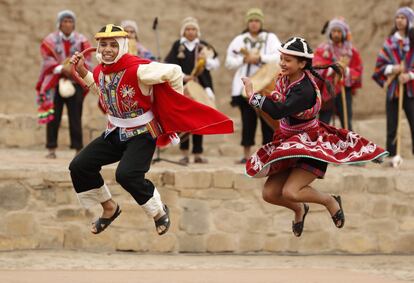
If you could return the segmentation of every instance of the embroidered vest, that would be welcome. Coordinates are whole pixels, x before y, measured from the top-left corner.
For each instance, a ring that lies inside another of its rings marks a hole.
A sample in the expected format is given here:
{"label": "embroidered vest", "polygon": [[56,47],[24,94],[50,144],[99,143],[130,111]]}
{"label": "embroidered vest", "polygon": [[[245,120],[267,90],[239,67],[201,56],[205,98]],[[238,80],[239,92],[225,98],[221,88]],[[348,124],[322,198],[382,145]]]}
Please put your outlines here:
{"label": "embroidered vest", "polygon": [[[106,82],[104,73],[99,68],[95,68],[93,75],[96,83],[99,89],[99,102],[102,109],[105,113],[115,117],[125,119],[138,117],[151,109],[151,96],[143,95],[138,85],[137,72],[139,64],[114,73],[112,73],[110,82]],[[146,125],[132,128],[120,128],[120,139],[125,140],[129,138],[149,131],[154,138],[161,134],[161,130],[155,119]],[[108,121],[108,123],[105,136],[117,128]]]}

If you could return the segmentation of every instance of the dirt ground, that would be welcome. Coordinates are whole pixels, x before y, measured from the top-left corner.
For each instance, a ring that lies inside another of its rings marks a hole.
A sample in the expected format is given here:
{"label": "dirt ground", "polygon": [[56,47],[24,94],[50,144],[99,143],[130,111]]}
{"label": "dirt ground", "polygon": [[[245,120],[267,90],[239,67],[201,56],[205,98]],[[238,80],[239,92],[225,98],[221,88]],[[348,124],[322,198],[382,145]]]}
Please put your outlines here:
{"label": "dirt ground", "polygon": [[263,283],[267,282],[278,283],[350,283],[385,283],[414,282],[414,256],[379,255],[359,256],[319,255],[274,255],[254,254],[250,255],[174,254],[167,255],[127,253],[103,253],[72,251],[15,251],[0,253],[0,283],[56,283],[78,283],[111,282],[129,283],[144,282],[148,283],[169,282],[173,283],[236,282],[240,283],[249,282]]}

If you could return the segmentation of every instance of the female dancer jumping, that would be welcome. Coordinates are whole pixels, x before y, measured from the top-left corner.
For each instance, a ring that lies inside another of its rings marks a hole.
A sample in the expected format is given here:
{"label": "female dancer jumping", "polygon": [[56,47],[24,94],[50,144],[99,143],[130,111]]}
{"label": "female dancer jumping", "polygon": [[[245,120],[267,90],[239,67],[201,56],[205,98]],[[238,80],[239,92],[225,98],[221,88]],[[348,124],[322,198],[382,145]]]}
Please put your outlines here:
{"label": "female dancer jumping", "polygon": [[[336,227],[342,228],[345,222],[345,218],[340,196],[332,196],[314,189],[309,185],[317,178],[323,178],[326,171],[328,163],[339,164],[348,164],[372,161],[381,162],[388,152],[353,132],[332,127],[316,119],[321,106],[321,99],[320,92],[313,78],[324,79],[314,70],[318,68],[331,68],[339,74],[340,69],[335,65],[312,67],[313,52],[304,38],[293,37],[280,47],[281,57],[280,63],[281,69],[281,75],[277,81],[276,88],[270,97],[254,94],[252,84],[249,78],[242,78],[251,105],[265,111],[274,119],[280,119],[280,129],[275,132],[272,142],[265,144],[254,154],[250,158],[246,164],[246,174],[251,177],[268,177],[263,189],[263,199],[272,204],[286,207],[294,211],[295,217],[292,226],[293,234],[298,237],[302,234],[305,218],[309,210],[308,203],[316,203],[325,206],[330,214]],[[329,90],[333,91],[332,86],[326,81]]]}

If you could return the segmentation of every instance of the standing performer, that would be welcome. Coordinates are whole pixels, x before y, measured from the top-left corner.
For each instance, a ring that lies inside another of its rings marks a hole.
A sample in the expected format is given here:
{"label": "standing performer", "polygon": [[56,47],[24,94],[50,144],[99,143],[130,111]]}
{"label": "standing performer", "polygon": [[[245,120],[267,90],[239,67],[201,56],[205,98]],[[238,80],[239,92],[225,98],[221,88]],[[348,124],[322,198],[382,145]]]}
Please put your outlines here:
{"label": "standing performer", "polygon": [[[77,51],[83,51],[91,46],[86,37],[74,31],[76,20],[75,14],[69,10],[63,10],[57,14],[57,26],[58,30],[50,34],[43,40],[40,48],[43,59],[42,69],[36,87],[37,92],[38,114],[39,123],[46,124],[46,147],[49,151],[47,158],[56,158],[56,149],[58,145],[58,135],[64,104],[66,104],[68,112],[70,137],[70,148],[74,149],[78,152],[83,148],[82,127],[81,117],[84,97],[87,93],[81,86],[73,81],[70,72],[70,66],[68,62],[71,56]],[[90,66],[90,57],[86,63]]]}
{"label": "standing performer", "polygon": [[[320,204],[326,207],[332,217],[335,226],[339,228],[343,227],[345,219],[340,196],[332,196],[314,189],[309,185],[317,178],[323,178],[326,171],[328,163],[339,164],[346,164],[373,161],[380,162],[381,158],[388,154],[383,149],[353,132],[342,129],[337,129],[319,121],[316,117],[321,108],[321,97],[319,89],[314,80],[314,76],[325,82],[333,93],[332,86],[319,75],[312,66],[313,53],[311,48],[303,38],[293,37],[283,44],[279,49],[281,53],[281,76],[277,81],[275,90],[270,98],[253,93],[253,87],[249,78],[243,78],[246,92],[250,98],[249,102],[253,107],[257,107],[269,114],[273,119],[280,119],[280,129],[275,132],[273,141],[260,148],[248,161],[246,165],[246,174],[251,177],[268,177],[263,189],[263,199],[269,203],[286,207],[294,211],[295,217],[292,226],[293,234],[298,237],[302,234],[305,218],[309,209],[308,202]],[[339,74],[339,70],[337,65],[329,65],[320,68],[332,68]]]}
{"label": "standing performer", "polygon": [[132,20],[125,20],[121,22],[121,26],[128,34],[128,42],[129,44],[128,49],[128,53],[132,54],[133,55],[138,55],[139,57],[151,60],[156,60],[155,56],[152,53],[152,52],[142,45],[143,44],[139,41],[138,34],[138,26],[136,22]]}
{"label": "standing performer", "polygon": [[[260,9],[256,8],[251,8],[246,15],[246,23],[247,27],[240,35],[236,36],[230,44],[227,50],[226,65],[227,69],[237,69],[233,79],[232,88],[232,98],[231,103],[233,107],[238,106],[241,112],[242,128],[242,133],[241,144],[244,150],[244,157],[237,163],[245,163],[251,154],[251,148],[255,143],[255,136],[257,124],[257,114],[254,108],[251,107],[247,101],[242,95],[243,89],[241,78],[246,76],[249,77],[255,74],[264,63],[278,62],[279,57],[279,53],[277,49],[280,45],[280,41],[276,35],[263,29],[264,15]],[[262,134],[262,144],[266,144],[272,140],[273,130],[265,121],[264,119],[260,117]]]}
{"label": "standing performer", "polygon": [[76,65],[76,69],[92,93],[98,94],[100,105],[109,118],[105,132],[87,146],[74,158],[69,167],[73,184],[81,204],[86,207],[100,203],[103,208],[103,215],[93,224],[92,232],[96,234],[102,232],[121,212],[120,207],[114,201],[100,173],[101,167],[119,161],[116,173],[116,180],[136,201],[144,210],[146,214],[154,219],[157,232],[161,235],[168,231],[170,224],[168,208],[162,203],[160,195],[150,180],[145,179],[145,174],[149,169],[156,145],[166,145],[177,137],[175,132],[180,131],[198,134],[232,133],[232,121],[222,114],[213,109],[195,102],[178,93],[172,89],[182,92],[182,72],[180,66],[153,62],[128,54],[128,35],[121,27],[110,24],[101,29],[95,36],[98,43],[97,58],[100,63],[91,74],[84,66],[84,56],[80,53],[75,53],[70,62]]}
{"label": "standing performer", "polygon": [[[319,119],[325,123],[329,124],[332,116],[335,111],[339,115],[342,127],[352,131],[352,96],[356,94],[356,90],[361,87],[363,66],[360,55],[356,48],[352,45],[350,29],[346,22],[342,19],[333,19],[327,23],[321,33],[327,35],[328,41],[321,44],[315,51],[313,62],[314,66],[323,65],[327,65],[337,63],[344,69],[344,76],[342,80],[338,78],[332,68],[322,71],[321,76],[333,84],[335,88],[335,97],[330,96],[326,87],[321,85],[322,95],[322,108],[319,114]],[[343,100],[342,95],[343,90],[345,92],[345,96],[347,115],[347,125],[345,125]]]}
{"label": "standing performer", "polygon": [[[394,26],[389,37],[385,41],[383,47],[378,56],[374,73],[373,78],[378,84],[386,90],[386,110],[387,124],[386,147],[392,157],[396,155],[396,139],[398,119],[398,99],[400,91],[400,83],[404,84],[403,91],[403,108],[410,126],[412,145],[412,152],[414,155],[414,31],[413,27],[414,21],[414,13],[412,9],[408,7],[402,7],[396,11]],[[401,63],[405,65],[403,69]]]}
{"label": "standing performer", "polygon": [[[214,47],[205,41],[200,39],[201,37],[200,28],[197,20],[192,17],[188,17],[183,20],[180,33],[181,38],[173,43],[170,51],[165,60],[168,63],[172,63],[181,66],[184,74],[184,83],[188,86],[189,81],[198,82],[204,90],[201,95],[207,96],[210,100],[215,101],[215,96],[213,90],[213,83],[210,71],[219,68],[220,64],[217,52],[215,51]],[[207,163],[207,159],[202,157],[203,149],[203,137],[200,135],[192,135],[193,147],[191,152],[195,155],[193,163]],[[181,141],[180,148],[184,157],[178,162],[185,164],[189,164],[189,142],[190,138]],[[188,93],[191,96],[195,94]]]}

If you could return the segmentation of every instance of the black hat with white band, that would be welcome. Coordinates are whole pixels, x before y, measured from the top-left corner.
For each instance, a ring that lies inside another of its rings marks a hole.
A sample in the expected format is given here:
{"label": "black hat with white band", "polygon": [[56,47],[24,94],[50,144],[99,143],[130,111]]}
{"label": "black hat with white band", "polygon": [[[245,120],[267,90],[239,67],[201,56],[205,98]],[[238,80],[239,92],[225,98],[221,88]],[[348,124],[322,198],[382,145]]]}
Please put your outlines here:
{"label": "black hat with white band", "polygon": [[314,55],[313,56],[313,51],[310,47],[305,39],[298,37],[294,37],[292,38],[291,38],[279,47],[278,49],[281,53],[290,55],[312,59]]}

